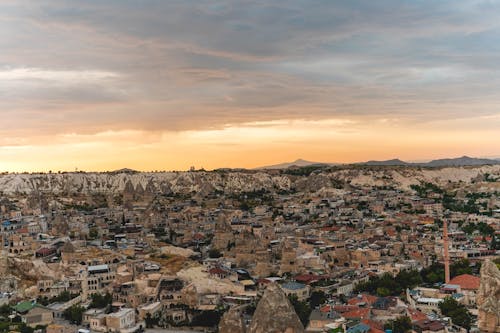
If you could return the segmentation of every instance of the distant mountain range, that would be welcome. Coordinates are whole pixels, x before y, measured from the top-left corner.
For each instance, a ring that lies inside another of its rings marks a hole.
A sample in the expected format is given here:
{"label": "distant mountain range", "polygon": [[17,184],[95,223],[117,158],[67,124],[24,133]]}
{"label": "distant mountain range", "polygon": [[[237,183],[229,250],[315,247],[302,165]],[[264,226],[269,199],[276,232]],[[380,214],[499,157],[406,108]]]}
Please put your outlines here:
{"label": "distant mountain range", "polygon": [[297,159],[296,161],[283,163],[261,167],[255,168],[258,169],[285,169],[291,167],[303,167],[316,165],[321,166],[340,165],[337,163],[333,163],[313,162],[301,159]]}
{"label": "distant mountain range", "polygon": [[[497,165],[495,164],[500,164],[500,159],[496,159],[474,158],[466,156],[455,158],[450,158],[438,159],[427,162],[406,162],[399,159],[393,159],[380,161],[372,160],[366,162],[352,163],[356,165],[379,166],[410,166],[433,167],[460,166]],[[285,169],[291,167],[302,167],[316,165],[321,166],[321,165],[325,166],[342,165],[338,163],[313,162],[301,159],[297,159],[296,161],[261,167],[256,169]]]}

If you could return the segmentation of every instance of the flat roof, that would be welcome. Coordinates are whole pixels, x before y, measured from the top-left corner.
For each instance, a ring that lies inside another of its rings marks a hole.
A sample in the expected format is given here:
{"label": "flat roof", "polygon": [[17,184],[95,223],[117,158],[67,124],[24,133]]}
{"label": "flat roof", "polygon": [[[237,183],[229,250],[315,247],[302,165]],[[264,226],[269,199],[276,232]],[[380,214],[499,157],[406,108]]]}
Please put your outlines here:
{"label": "flat roof", "polygon": [[88,271],[93,271],[108,270],[109,268],[110,267],[106,264],[102,264],[104,265],[98,265],[90,266],[88,267]]}
{"label": "flat roof", "polygon": [[417,302],[428,303],[439,303],[444,301],[443,299],[435,298],[430,298],[422,297],[417,299]]}

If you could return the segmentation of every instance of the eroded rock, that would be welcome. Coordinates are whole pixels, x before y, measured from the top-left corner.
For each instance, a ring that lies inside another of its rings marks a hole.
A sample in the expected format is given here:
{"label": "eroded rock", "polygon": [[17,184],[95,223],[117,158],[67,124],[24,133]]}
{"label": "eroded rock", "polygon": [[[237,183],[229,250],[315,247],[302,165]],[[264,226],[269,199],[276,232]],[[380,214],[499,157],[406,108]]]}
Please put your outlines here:
{"label": "eroded rock", "polygon": [[478,310],[478,323],[479,329],[483,332],[500,332],[500,271],[492,261],[486,259],[481,268],[481,278],[479,291],[477,296]]}

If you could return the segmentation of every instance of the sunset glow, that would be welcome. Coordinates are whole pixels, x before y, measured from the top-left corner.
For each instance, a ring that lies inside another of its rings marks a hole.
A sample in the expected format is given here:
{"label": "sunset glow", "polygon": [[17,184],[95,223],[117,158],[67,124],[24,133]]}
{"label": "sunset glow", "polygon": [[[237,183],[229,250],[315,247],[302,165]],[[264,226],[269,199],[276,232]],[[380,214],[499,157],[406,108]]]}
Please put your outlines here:
{"label": "sunset glow", "polygon": [[457,156],[500,157],[500,77],[498,41],[500,37],[499,5],[493,2],[435,1],[404,2],[312,1],[261,2],[207,1],[117,1],[7,0],[0,5],[0,171],[112,170],[126,167],[141,170],[184,170],[192,166],[199,168],[241,167],[250,168],[303,158],[312,161],[345,163],[379,159],[418,160]]}

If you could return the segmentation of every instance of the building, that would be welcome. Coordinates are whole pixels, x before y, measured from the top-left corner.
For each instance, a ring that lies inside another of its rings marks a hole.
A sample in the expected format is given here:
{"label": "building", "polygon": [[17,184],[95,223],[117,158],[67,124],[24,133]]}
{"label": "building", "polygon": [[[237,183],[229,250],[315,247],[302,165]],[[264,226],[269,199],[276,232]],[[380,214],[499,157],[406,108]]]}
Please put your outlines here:
{"label": "building", "polygon": [[297,282],[287,282],[289,283],[284,283],[281,287],[282,289],[288,297],[293,296],[297,297],[298,301],[303,301],[310,297],[310,287],[307,285],[302,284]]}
{"label": "building", "polygon": [[466,274],[461,275],[457,276],[450,280],[450,284],[454,285],[458,285],[460,288],[459,292],[463,294],[465,299],[464,300],[465,304],[471,306],[476,306],[476,295],[480,285],[480,278],[472,275]]}
{"label": "building", "polygon": [[112,313],[107,315],[105,320],[108,333],[109,332],[116,332],[120,333],[133,332],[138,328],[142,328],[145,326],[141,325],[137,327],[136,319],[135,310],[131,308],[121,308],[118,312]]}

